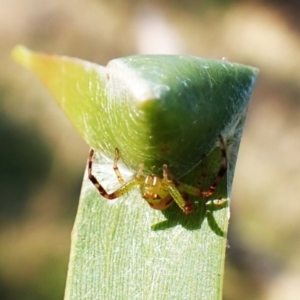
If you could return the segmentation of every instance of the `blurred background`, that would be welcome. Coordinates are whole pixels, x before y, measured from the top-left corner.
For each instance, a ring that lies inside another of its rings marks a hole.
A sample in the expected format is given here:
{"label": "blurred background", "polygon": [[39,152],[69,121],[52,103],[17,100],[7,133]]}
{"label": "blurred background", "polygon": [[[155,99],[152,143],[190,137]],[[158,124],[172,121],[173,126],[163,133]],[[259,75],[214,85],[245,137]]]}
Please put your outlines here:
{"label": "blurred background", "polygon": [[30,299],[62,299],[67,269],[71,231],[75,216],[88,148],[71,126],[48,93],[33,75],[14,63],[9,56],[14,45],[23,44],[34,50],[79,57],[105,65],[110,59],[140,53],[180,53],[218,59],[225,57],[233,61],[258,67],[261,71],[251,102],[236,169],[232,200],[232,209],[225,274],[224,300],[257,299],[265,300],[300,299],[300,147],[300,2],[296,0],[252,0],[247,1],[221,0],[158,0],[154,1],[130,0],[65,0],[0,0],[0,237],[0,296],[1,300]]}

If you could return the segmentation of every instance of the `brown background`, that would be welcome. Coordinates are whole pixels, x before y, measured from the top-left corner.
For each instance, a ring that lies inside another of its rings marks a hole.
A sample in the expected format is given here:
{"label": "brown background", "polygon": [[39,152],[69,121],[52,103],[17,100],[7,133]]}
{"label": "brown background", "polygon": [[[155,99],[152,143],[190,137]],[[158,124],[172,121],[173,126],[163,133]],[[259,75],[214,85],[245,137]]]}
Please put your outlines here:
{"label": "brown background", "polygon": [[0,298],[4,300],[51,299],[62,299],[67,268],[71,230],[75,215],[82,176],[86,160],[88,149],[45,90],[33,76],[12,62],[9,54],[13,46],[20,43],[36,50],[79,57],[105,65],[112,58],[140,53],[181,53],[213,58],[226,57],[230,60],[259,67],[261,73],[251,103],[238,161],[234,183],[224,290],[224,299],[256,299],[269,300],[300,299],[300,154],[300,98],[300,37],[299,33],[300,7],[297,1],[208,1],[179,0],[175,1],[101,0],[0,0],[0,245]]}

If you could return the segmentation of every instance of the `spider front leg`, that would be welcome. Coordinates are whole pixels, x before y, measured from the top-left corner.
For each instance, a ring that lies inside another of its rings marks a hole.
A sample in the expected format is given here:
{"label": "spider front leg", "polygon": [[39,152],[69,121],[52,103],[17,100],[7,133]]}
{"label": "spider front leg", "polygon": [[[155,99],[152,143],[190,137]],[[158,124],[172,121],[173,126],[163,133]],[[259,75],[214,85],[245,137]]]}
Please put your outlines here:
{"label": "spider front leg", "polygon": [[[201,191],[201,189],[199,188],[194,187],[180,182],[179,184],[183,190],[189,194],[196,196],[199,196],[205,198],[211,196],[215,191],[218,185],[226,173],[227,169],[227,163],[228,165],[226,150],[224,141],[221,135],[219,135],[219,146],[221,151],[222,157],[222,162],[218,172],[216,176],[210,186],[206,191]],[[202,181],[206,176],[206,171],[204,171],[201,176]],[[198,183],[198,186],[201,187],[201,183]]]}
{"label": "spider front leg", "polygon": [[180,192],[177,188],[178,183],[176,181],[168,179],[169,171],[167,167],[167,165],[163,165],[163,182],[162,180],[163,185],[165,185],[169,193],[178,206],[182,209],[184,213],[188,214],[192,212],[193,211],[193,207],[190,201],[189,201],[187,193],[183,192]]}
{"label": "spider front leg", "polygon": [[[128,182],[128,183],[124,184],[118,189],[116,191],[109,194],[98,181],[94,175],[92,173],[92,167],[93,161],[94,149],[91,149],[89,153],[88,162],[88,177],[90,180],[98,190],[101,195],[105,198],[109,200],[112,200],[117,198],[123,195],[128,192],[135,186],[140,184],[140,183],[137,177]],[[120,183],[124,183],[124,181],[119,170],[117,166],[117,162],[119,157],[119,152],[117,148],[115,151],[114,170],[117,176]]]}
{"label": "spider front leg", "polygon": [[226,174],[228,162],[227,159],[227,155],[225,145],[225,143],[222,136],[220,134],[219,137],[219,145],[221,152],[222,158],[222,162],[219,170],[214,180],[207,191],[201,191],[200,189],[200,195],[203,197],[208,197],[212,195],[215,191],[219,183],[225,174]]}

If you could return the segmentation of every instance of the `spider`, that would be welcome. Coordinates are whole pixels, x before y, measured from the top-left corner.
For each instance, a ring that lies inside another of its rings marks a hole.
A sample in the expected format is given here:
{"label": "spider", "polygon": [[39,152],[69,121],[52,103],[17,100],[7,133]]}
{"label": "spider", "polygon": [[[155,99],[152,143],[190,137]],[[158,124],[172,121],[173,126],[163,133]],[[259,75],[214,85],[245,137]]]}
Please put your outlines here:
{"label": "spider", "polygon": [[[206,198],[212,195],[215,191],[220,181],[227,171],[227,158],[224,140],[220,134],[219,139],[219,145],[222,155],[222,162],[219,170],[216,176],[210,186],[206,191],[202,191],[198,188],[192,186],[181,182],[173,178],[168,169],[167,165],[162,165],[162,178],[152,174],[145,176],[143,173],[143,164],[141,164],[134,178],[125,184],[125,182],[120,172],[117,164],[120,157],[120,152],[116,147],[115,152],[115,156],[113,168],[121,187],[109,194],[98,181],[92,173],[92,169],[94,149],[91,149],[89,153],[88,164],[88,177],[104,198],[111,200],[118,198],[128,192],[136,186],[139,186],[142,197],[153,209],[162,210],[166,209],[175,201],[185,214],[190,214],[193,210],[193,206],[187,197],[190,195]],[[203,172],[202,177],[207,176]]]}

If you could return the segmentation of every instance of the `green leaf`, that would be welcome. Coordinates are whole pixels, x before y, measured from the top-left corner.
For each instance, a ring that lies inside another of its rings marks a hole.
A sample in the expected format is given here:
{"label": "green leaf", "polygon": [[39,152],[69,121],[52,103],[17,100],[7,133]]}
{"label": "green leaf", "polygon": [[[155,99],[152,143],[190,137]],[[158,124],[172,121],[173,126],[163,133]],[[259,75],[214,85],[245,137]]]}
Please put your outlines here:
{"label": "green leaf", "polygon": [[249,99],[258,71],[253,68],[225,61],[217,61],[188,56],[134,56],[112,60],[106,67],[73,58],[53,56],[31,52],[20,45],[13,52],[14,58],[37,75],[44,83],[88,144],[97,150],[93,171],[101,184],[109,191],[115,191],[113,170],[114,148],[119,148],[121,155],[120,170],[125,179],[129,180],[143,162],[145,174],[152,173],[162,178],[162,165],[166,163],[175,179],[195,187],[202,178],[201,189],[208,189],[220,169],[222,154],[218,145],[218,136],[222,136],[225,142],[228,161],[228,170],[218,185],[216,192],[208,198],[193,197],[194,213],[186,215],[175,204],[163,211],[152,210],[143,199],[138,188],[131,189],[128,194],[112,201],[105,200],[87,178],[83,183],[78,211],[73,231],[71,253],[65,299],[221,299],[224,262],[229,211],[228,204],[237,154]]}

